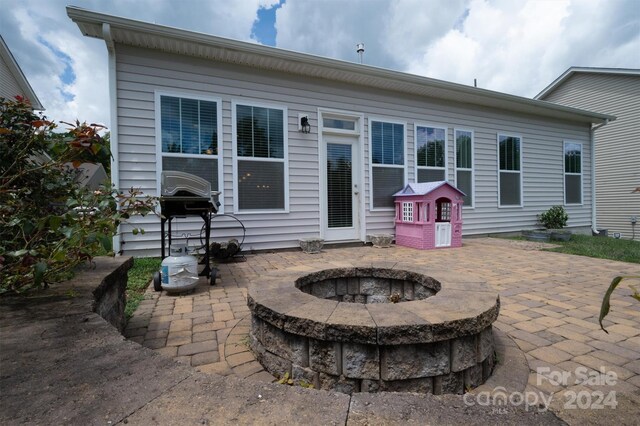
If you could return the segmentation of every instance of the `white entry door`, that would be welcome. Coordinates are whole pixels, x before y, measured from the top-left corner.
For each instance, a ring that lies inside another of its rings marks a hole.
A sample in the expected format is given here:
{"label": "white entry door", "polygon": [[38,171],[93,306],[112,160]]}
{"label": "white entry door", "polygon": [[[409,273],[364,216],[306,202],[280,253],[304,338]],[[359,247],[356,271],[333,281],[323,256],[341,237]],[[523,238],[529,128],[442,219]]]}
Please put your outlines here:
{"label": "white entry door", "polygon": [[451,246],[451,230],[452,228],[450,222],[437,222],[435,230],[435,247],[447,247]]}
{"label": "white entry door", "polygon": [[360,240],[360,216],[359,201],[362,194],[359,185],[360,180],[359,147],[359,140],[357,136],[336,135],[324,134],[322,146],[325,161],[323,173],[324,191],[323,190],[324,237],[326,241]]}

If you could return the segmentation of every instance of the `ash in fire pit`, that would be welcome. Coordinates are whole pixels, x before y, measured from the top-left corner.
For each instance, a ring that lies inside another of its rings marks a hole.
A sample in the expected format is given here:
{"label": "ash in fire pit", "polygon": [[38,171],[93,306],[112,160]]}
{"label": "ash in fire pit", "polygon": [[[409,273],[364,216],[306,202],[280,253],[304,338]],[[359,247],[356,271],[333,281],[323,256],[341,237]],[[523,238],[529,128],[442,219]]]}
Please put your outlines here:
{"label": "ash in fire pit", "polygon": [[492,372],[494,363],[494,347],[491,325],[499,314],[499,296],[485,283],[444,272],[426,271],[411,265],[396,265],[391,268],[377,268],[369,266],[315,270],[300,276],[300,271],[286,270],[269,273],[250,287],[248,300],[252,314],[251,347],[261,364],[275,376],[289,375],[296,383],[345,392],[405,391],[428,393],[463,393],[465,388],[476,387],[485,381]]}

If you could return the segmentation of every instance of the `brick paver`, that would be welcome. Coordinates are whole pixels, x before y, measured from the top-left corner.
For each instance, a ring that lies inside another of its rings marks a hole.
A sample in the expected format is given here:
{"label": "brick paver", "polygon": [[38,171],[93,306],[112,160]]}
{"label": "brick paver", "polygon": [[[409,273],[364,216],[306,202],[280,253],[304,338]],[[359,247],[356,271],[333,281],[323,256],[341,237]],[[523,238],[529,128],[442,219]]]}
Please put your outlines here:
{"label": "brick paver", "polygon": [[[148,290],[145,299],[129,323],[125,333],[130,339],[205,372],[226,375],[232,374],[257,380],[273,380],[255,360],[248,348],[249,310],[246,305],[246,287],[251,280],[259,283],[261,274],[267,271],[285,268],[297,268],[303,271],[305,264],[348,265],[349,261],[358,262],[408,262],[479,277],[492,285],[501,295],[501,314],[495,326],[508,334],[525,354],[532,372],[527,389],[552,394],[568,389],[598,389],[596,385],[576,383],[575,371],[579,368],[589,372],[607,371],[617,373],[617,385],[612,388],[640,400],[640,303],[634,303],[626,286],[621,286],[612,297],[610,314],[605,321],[609,334],[601,330],[597,321],[602,296],[614,276],[640,274],[640,265],[539,251],[543,244],[489,238],[465,239],[463,248],[455,249],[422,251],[400,247],[377,249],[370,247],[341,248],[325,250],[321,254],[310,255],[297,251],[284,251],[246,255],[246,262],[219,264],[218,282],[212,288],[204,278],[192,294],[169,295]],[[543,368],[570,375],[567,383],[556,384],[538,380],[536,368]]]}

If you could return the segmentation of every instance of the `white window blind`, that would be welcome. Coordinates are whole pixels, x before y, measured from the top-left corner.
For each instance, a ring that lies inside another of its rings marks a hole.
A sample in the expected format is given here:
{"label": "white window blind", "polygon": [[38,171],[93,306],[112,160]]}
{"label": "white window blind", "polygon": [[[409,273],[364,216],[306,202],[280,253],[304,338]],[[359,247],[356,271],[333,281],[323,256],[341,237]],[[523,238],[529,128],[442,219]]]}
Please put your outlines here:
{"label": "white window blind", "polygon": [[416,153],[417,175],[418,182],[429,182],[446,180],[446,128],[422,126],[417,125],[415,134],[416,144]]}
{"label": "white window blind", "polygon": [[459,130],[455,130],[456,162],[456,187],[465,193],[464,199],[464,206],[473,206],[473,181],[474,177],[473,168],[473,134],[471,131]]}
{"label": "white window blind", "polygon": [[564,188],[565,198],[565,204],[582,204],[582,144],[578,143],[566,142],[564,144],[564,170],[565,174],[564,178],[565,190]]}
{"label": "white window blind", "polygon": [[393,194],[404,187],[404,169],[405,165],[404,152],[404,124],[375,121],[371,121],[370,126],[372,181],[371,195],[373,208],[394,208]]}
{"label": "white window blind", "polygon": [[522,176],[521,171],[521,138],[516,136],[498,135],[499,176],[499,206],[522,206],[521,181]]}

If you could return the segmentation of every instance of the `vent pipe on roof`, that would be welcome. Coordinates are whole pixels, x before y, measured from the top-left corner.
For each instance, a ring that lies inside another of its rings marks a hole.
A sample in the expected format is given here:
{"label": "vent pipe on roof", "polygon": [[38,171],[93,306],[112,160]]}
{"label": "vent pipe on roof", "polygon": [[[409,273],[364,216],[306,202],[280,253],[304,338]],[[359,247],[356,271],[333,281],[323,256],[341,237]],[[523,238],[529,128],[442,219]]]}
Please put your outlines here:
{"label": "vent pipe on roof", "polygon": [[474,87],[477,87],[477,80],[478,79],[474,78]]}
{"label": "vent pipe on roof", "polygon": [[355,46],[357,47],[357,52],[359,56],[359,59],[361,65],[363,62],[363,54],[365,49],[364,48],[364,43],[359,43]]}

